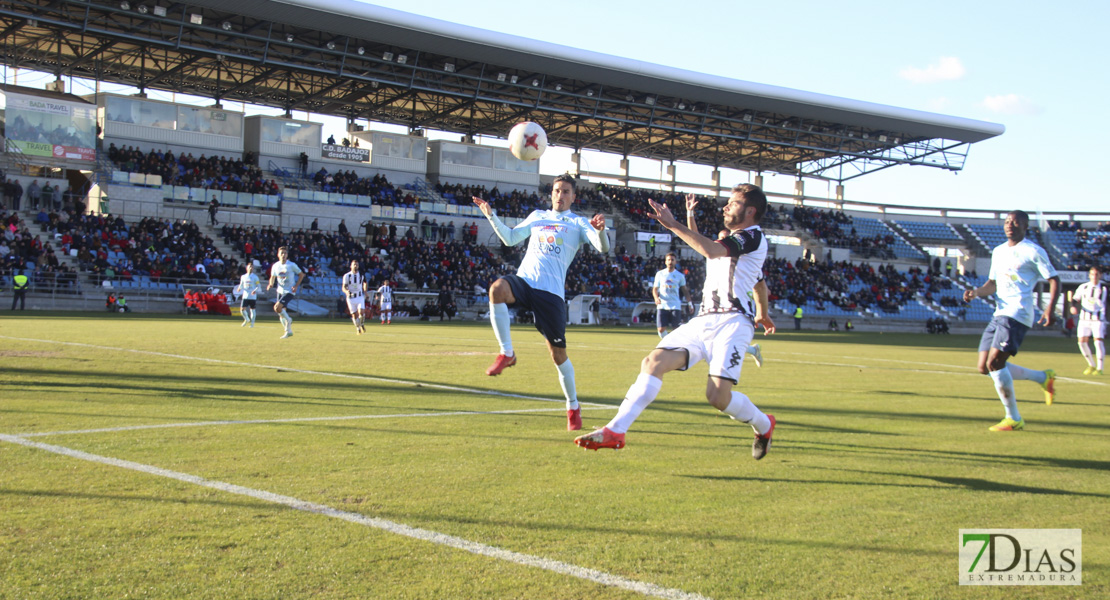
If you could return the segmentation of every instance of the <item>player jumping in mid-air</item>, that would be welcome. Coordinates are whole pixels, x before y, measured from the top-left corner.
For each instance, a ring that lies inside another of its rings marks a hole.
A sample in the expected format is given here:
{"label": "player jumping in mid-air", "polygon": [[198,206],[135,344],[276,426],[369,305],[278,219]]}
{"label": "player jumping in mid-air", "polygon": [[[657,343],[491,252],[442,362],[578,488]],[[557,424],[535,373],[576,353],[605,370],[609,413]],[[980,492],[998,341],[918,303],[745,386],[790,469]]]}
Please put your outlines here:
{"label": "player jumping in mid-air", "polygon": [[393,290],[389,280],[386,280],[375,292],[379,300],[380,317],[382,325],[391,324],[392,310],[392,304]]}
{"label": "player jumping in mid-air", "polygon": [[515,228],[509,228],[497,217],[489,203],[475,196],[473,201],[487,218],[504,244],[512,246],[529,239],[527,251],[516,274],[499,278],[489,287],[490,317],[500,351],[493,364],[486,371],[487,375],[494,376],[517,363],[510,336],[509,305],[534,312],[536,327],[545,338],[552,359],[557,369],[566,401],[568,430],[581,430],[581,414],[577,398],[573,367],[567,356],[565,334],[567,313],[564,299],[566,272],[581,245],[588,242],[603,254],[609,251],[609,241],[605,229],[605,218],[600,212],[588,220],[569,211],[576,197],[576,181],[570,174],[555,177],[551,194],[552,210],[535,210]]}
{"label": "player jumping in mid-air", "polygon": [[244,320],[241,326],[248,326],[253,328],[256,318],[256,304],[257,294],[261,288],[260,280],[254,272],[253,262],[246,263],[246,271],[241,277],[236,290],[241,294],[241,302],[240,306],[242,315]]}
{"label": "player jumping in mid-air", "polygon": [[[1081,284],[1072,297],[1073,305],[1070,312],[1080,315],[1077,329],[1078,345],[1088,365],[1083,372],[1084,375],[1103,375],[1105,351],[1104,339],[1106,330],[1108,294],[1107,286],[1101,283],[1102,270],[1098,265],[1089,269],[1089,281]],[[1093,361],[1091,351],[1088,344],[1094,338],[1095,355]]]}
{"label": "player jumping in mid-air", "polygon": [[364,277],[360,272],[358,260],[352,260],[350,264],[350,271],[343,276],[342,287],[346,300],[349,312],[356,329],[356,333],[361,335],[365,330],[364,324],[365,310],[365,293],[368,287]]}
{"label": "player jumping in mid-air", "polygon": [[1008,363],[1008,359],[1016,355],[1026,333],[1033,326],[1035,309],[1033,291],[1040,279],[1048,280],[1050,294],[1049,305],[1038,322],[1046,326],[1052,325],[1054,311],[1059,294],[1059,278],[1044,249],[1025,238],[1029,223],[1028,214],[1023,211],[1013,211],[1007,215],[1004,226],[1007,241],[993,249],[988,279],[982,287],[965,291],[963,297],[966,303],[975,298],[996,294],[998,305],[991,321],[982,334],[979,346],[978,369],[981,374],[989,374],[994,382],[997,393],[1004,406],[1006,415],[1004,419],[988,429],[992,431],[1011,431],[1024,429],[1025,422],[1018,410],[1013,382],[1017,379],[1031,380],[1041,385],[1044,391],[1046,404],[1053,404],[1055,370],[1036,371]]}
{"label": "player jumping in mid-air", "polygon": [[626,431],[660,392],[663,374],[675,370],[685,370],[704,359],[708,364],[710,373],[705,395],[710,404],[735,420],[750,424],[755,434],[752,450],[753,458],[762,459],[768,452],[776,423],[774,416],[762,413],[744,393],[732,390],[739,380],[743,362],[743,348],[750,344],[757,323],[764,327],[766,334],[774,333],[775,326],[768,314],[768,294],[762,271],[769,245],[759,225],[767,207],[766,196],[758,186],[743,184],[735,187],[723,211],[724,222],[731,234],[723,239],[714,241],[679,223],[665,205],[648,200],[654,214],[649,215],[708,259],[701,307],[698,316],[667,335],[642,362],[640,375],[629,389],[615,416],[606,427],[576,438],[574,443],[586,449],[624,448]]}
{"label": "player jumping in mid-air", "polygon": [[266,290],[277,287],[277,299],[274,305],[274,310],[278,315],[285,330],[280,339],[292,337],[293,333],[291,328],[292,320],[286,309],[288,305],[294,298],[295,293],[299,289],[306,274],[293,262],[288,260],[288,248],[282,245],[277,252],[278,261],[272,265],[270,277]]}

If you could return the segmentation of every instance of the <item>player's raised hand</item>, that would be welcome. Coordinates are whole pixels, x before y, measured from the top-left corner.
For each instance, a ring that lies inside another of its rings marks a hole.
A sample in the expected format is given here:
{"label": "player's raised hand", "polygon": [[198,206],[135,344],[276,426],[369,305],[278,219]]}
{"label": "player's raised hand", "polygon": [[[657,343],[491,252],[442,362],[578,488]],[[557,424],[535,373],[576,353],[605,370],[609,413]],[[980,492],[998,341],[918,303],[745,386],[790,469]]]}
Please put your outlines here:
{"label": "player's raised hand", "polygon": [[491,215],[492,209],[489,203],[483,199],[476,196],[472,196],[472,200],[473,202],[487,218]]}
{"label": "player's raised hand", "polygon": [[606,224],[606,220],[604,215],[600,213],[596,213],[589,221],[591,225],[597,230],[600,231],[604,230]]}
{"label": "player's raised hand", "polygon": [[692,193],[689,193],[685,195],[686,209],[688,213],[693,212],[696,208],[699,202],[696,195]]}
{"label": "player's raised hand", "polygon": [[654,212],[647,216],[658,221],[665,228],[670,229],[678,224],[669,208],[665,204],[659,203],[652,199],[648,199],[649,205]]}

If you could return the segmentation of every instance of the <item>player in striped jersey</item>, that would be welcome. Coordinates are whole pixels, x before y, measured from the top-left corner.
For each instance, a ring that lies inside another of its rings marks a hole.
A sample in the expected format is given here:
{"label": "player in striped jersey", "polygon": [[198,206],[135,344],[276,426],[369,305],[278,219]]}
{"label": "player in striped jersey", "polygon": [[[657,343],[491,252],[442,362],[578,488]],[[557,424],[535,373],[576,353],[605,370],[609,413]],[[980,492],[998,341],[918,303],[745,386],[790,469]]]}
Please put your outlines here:
{"label": "player in striped jersey", "polygon": [[[1104,340],[1107,317],[1108,288],[1101,281],[1102,272],[1100,266],[1093,266],[1089,271],[1089,281],[1081,284],[1072,297],[1073,305],[1070,312],[1079,316],[1079,322],[1077,330],[1079,348],[1089,366],[1082,373],[1086,375],[1103,375],[1105,348]],[[1088,344],[1093,336],[1094,340],[1095,354],[1094,361]]]}
{"label": "player in striped jersey", "polygon": [[342,289],[345,295],[349,312],[356,329],[356,334],[362,334],[365,330],[364,324],[365,310],[365,292],[367,288],[367,284],[363,276],[360,272],[358,260],[352,260],[350,264],[350,272],[344,274],[342,282]]}
{"label": "player in striped jersey", "polygon": [[768,334],[774,332],[775,325],[768,315],[767,289],[762,270],[769,245],[759,225],[767,207],[766,196],[758,186],[743,184],[735,187],[723,211],[724,223],[731,233],[723,240],[712,240],[679,223],[664,204],[648,201],[654,212],[651,216],[708,259],[700,313],[695,318],[668,334],[642,362],[640,375],[628,391],[615,416],[606,427],[575,439],[576,444],[586,449],[623,448],[627,430],[658,394],[662,385],[661,377],[671,370],[685,370],[704,359],[710,368],[706,396],[710,404],[735,420],[750,424],[755,433],[752,454],[757,461],[768,452],[775,425],[774,417],[760,411],[747,396],[732,389],[739,381],[745,349],[751,341],[757,323],[763,326]]}
{"label": "player in striped jersey", "polygon": [[391,324],[392,310],[392,301],[393,289],[388,279],[374,292],[378,296],[379,302],[381,324]]}

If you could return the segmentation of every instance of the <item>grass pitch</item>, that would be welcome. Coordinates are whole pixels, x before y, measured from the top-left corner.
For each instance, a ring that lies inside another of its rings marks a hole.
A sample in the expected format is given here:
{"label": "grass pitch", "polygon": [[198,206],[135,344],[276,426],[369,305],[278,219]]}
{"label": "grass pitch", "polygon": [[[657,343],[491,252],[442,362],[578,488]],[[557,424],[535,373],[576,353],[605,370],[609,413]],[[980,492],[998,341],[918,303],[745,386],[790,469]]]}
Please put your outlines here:
{"label": "grass pitch", "polygon": [[[765,367],[746,361],[740,388],[779,422],[770,454],[759,463],[750,459],[751,429],[721,416],[704,401],[705,364],[666,377],[661,395],[634,426],[624,451],[584,452],[571,444],[556,373],[539,336],[530,326],[513,328],[519,364],[495,379],[483,375],[497,350],[488,323],[368,325],[368,334],[356,337],[349,322],[297,320],[292,339],[282,340],[275,320],[240,329],[238,319],[156,318],[137,315],[3,315],[0,319],[0,435],[0,460],[0,598],[752,598],[1097,598],[1109,596],[1110,380],[1081,377],[1084,364],[1071,339],[1030,336],[1014,363],[1059,371],[1057,403],[1045,407],[1039,385],[1015,382],[1027,431],[1005,434],[986,431],[1003,416],[989,379],[974,372],[976,337],[785,332],[763,339]],[[962,528],[1082,528],[1084,584],[1079,587],[958,587],[958,530]],[[568,333],[586,430],[606,424],[657,337],[650,330],[573,328]],[[428,533],[424,538],[401,535],[407,526]]]}

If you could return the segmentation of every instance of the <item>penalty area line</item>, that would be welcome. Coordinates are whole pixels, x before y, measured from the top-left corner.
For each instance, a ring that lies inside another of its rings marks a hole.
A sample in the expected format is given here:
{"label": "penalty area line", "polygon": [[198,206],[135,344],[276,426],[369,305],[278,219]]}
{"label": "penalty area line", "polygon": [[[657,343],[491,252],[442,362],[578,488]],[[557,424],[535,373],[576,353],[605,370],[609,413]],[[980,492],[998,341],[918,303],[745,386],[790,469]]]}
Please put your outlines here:
{"label": "penalty area line", "polygon": [[1,441],[77,459],[175,480],[232,494],[244,496],[305,512],[329,517],[407,537],[520,565],[534,567],[584,580],[630,591],[646,596],[671,600],[710,600],[704,596],[622,577],[601,571],[542,557],[520,553],[441,533],[388,520],[340,510],[326,505],[309,502],[292,497],[125,460],[93,454],[61,446],[39,443],[16,436],[0,434]]}
{"label": "penalty area line", "polygon": [[[6,336],[0,335],[1,339],[38,343],[53,344],[132,353],[178,359],[257,368],[280,370],[303,374],[380,382],[482,395],[550,402],[565,403],[564,399],[556,399],[480,389],[366,375],[347,374],[244,362],[135,349],[105,346],[85,343]],[[584,402],[579,403],[585,406],[612,408],[612,405]]]}

